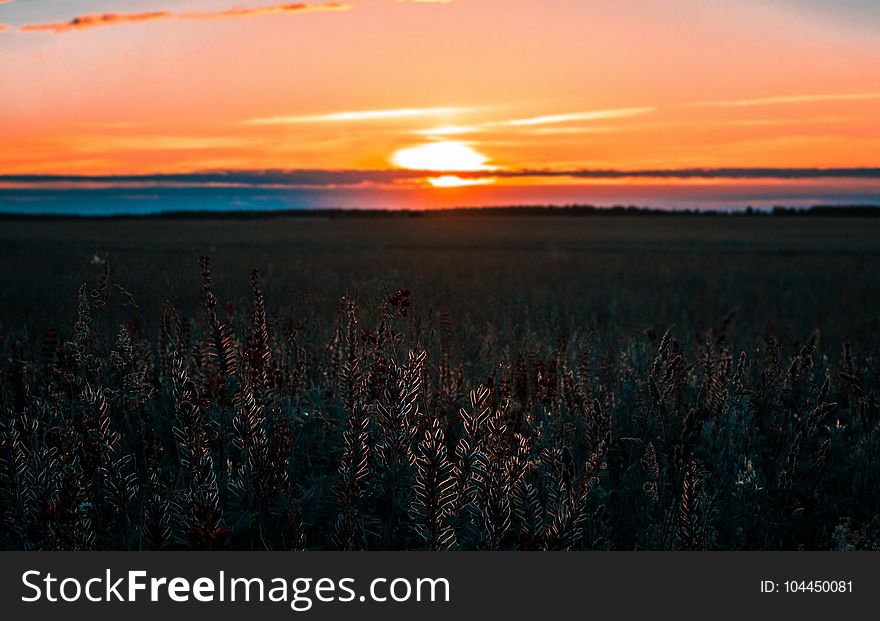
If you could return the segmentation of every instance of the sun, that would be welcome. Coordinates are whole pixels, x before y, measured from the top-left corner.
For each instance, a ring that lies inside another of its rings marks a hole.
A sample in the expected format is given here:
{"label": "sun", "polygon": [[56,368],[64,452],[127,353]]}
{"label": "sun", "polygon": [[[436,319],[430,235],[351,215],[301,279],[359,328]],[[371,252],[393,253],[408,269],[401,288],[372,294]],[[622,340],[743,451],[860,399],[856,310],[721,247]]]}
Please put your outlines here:
{"label": "sun", "polygon": [[[488,165],[489,157],[481,153],[465,142],[444,140],[398,150],[391,156],[391,161],[395,166],[411,170],[437,172],[472,172],[497,170],[496,166]],[[437,188],[449,188],[482,185],[494,183],[494,178],[465,178],[455,175],[443,175],[427,179],[429,186]]]}
{"label": "sun", "polygon": [[488,165],[489,158],[466,143],[457,141],[439,141],[413,147],[404,148],[395,152],[391,159],[392,163],[398,167],[413,170],[439,172],[451,172],[484,171],[494,170],[495,167]]}
{"label": "sun", "polygon": [[428,182],[431,187],[438,188],[451,188],[487,185],[495,183],[495,179],[482,177],[478,178],[465,178],[455,175],[444,175],[442,176],[429,178]]}

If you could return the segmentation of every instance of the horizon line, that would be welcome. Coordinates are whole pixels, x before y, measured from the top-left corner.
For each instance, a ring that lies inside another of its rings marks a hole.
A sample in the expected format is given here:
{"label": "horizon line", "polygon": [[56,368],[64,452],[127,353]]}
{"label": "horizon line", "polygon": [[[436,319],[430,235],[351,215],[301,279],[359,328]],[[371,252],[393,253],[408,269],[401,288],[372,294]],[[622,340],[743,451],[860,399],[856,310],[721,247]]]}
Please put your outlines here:
{"label": "horizon line", "polygon": [[880,203],[825,204],[819,203],[802,207],[781,205],[733,209],[715,208],[664,208],[633,204],[611,204],[607,205],[584,203],[558,204],[526,204],[494,205],[493,206],[465,205],[436,208],[403,208],[393,209],[371,208],[295,208],[251,210],[170,209],[150,212],[88,213],[71,212],[67,213],[41,212],[36,213],[0,211],[0,220],[124,220],[179,219],[255,220],[288,218],[325,219],[426,217],[457,215],[520,216],[578,216],[582,217],[621,216],[643,216],[740,217],[744,216],[775,217],[815,216],[820,217],[880,217]]}

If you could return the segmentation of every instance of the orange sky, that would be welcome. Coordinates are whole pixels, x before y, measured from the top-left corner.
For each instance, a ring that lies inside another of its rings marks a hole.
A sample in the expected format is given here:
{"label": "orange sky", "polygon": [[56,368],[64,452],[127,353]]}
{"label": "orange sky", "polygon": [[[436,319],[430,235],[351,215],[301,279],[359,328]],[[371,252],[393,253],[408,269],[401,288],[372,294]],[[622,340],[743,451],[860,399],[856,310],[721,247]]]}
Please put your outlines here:
{"label": "orange sky", "polygon": [[[65,0],[12,0],[0,8],[0,144],[0,173],[123,174],[228,169],[412,169],[485,171],[530,169],[744,167],[877,167],[880,162],[880,9],[870,0],[740,0],[725,2],[698,0],[453,0],[448,2],[367,0],[292,6],[267,0]],[[552,183],[526,179],[515,183]]]}

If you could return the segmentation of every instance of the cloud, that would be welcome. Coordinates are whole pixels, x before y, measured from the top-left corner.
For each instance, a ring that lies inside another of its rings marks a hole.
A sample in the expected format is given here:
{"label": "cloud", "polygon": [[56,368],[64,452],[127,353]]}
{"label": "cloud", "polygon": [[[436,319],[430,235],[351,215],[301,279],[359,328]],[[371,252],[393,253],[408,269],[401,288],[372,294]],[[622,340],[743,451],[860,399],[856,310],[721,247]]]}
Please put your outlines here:
{"label": "cloud", "polygon": [[615,126],[592,126],[590,127],[539,127],[531,130],[527,133],[537,136],[574,135],[595,134],[605,134],[619,132],[622,128]]}
{"label": "cloud", "polygon": [[[125,175],[0,175],[0,188],[39,189],[51,188],[86,189],[98,186],[115,188],[136,187],[196,187],[303,188],[332,188],[356,186],[367,184],[393,184],[403,181],[437,176],[435,171],[403,170],[296,169],[292,170],[232,170],[171,174]],[[621,179],[648,179],[667,180],[671,179],[732,180],[786,180],[849,179],[880,180],[880,168],[689,168],[685,169],[636,169],[494,170],[490,175],[497,178],[522,178]],[[463,179],[486,178],[486,171],[442,171]]]}
{"label": "cloud", "polygon": [[699,102],[692,105],[702,107],[743,107],[771,105],[849,101],[863,101],[880,99],[880,93],[846,93],[842,94],[815,94],[745,99]]}
{"label": "cloud", "polygon": [[340,112],[322,115],[302,116],[279,116],[258,118],[246,120],[244,124],[255,125],[275,125],[309,123],[325,123],[370,121],[419,117],[446,116],[468,111],[468,108],[442,107],[435,107],[431,108],[413,108],[355,111]]}
{"label": "cloud", "polygon": [[6,25],[7,24],[0,23],[0,32],[2,32],[6,31],[10,29],[10,26]]}
{"label": "cloud", "polygon": [[268,187],[274,188],[289,187],[328,187],[353,186],[368,183],[393,183],[397,180],[425,176],[419,172],[400,170],[295,169],[291,170],[228,170],[201,172],[135,175],[0,175],[0,187],[11,184],[38,189],[42,187],[88,188],[96,186],[115,187]]}
{"label": "cloud", "polygon": [[568,177],[575,178],[608,179],[643,178],[652,179],[722,179],[745,180],[796,180],[819,179],[880,179],[880,168],[789,168],[773,167],[771,168],[697,168],[675,169],[580,169],[558,170],[528,170],[501,171],[496,175],[511,177]]}
{"label": "cloud", "polygon": [[615,119],[647,114],[655,111],[654,107],[636,107],[634,108],[626,108],[588,111],[553,115],[548,115],[491,123],[491,125],[520,127],[587,121]]}
{"label": "cloud", "polygon": [[[473,107],[427,107],[423,108],[407,108],[347,111],[315,115],[287,115],[253,118],[242,122],[247,125],[277,125],[376,121],[428,117],[448,117],[480,110]],[[657,110],[652,107],[632,107],[625,108],[587,111],[481,123],[466,126],[448,125],[419,130],[414,133],[433,137],[466,133],[502,127],[527,127],[624,118],[652,113]]]}
{"label": "cloud", "polygon": [[412,133],[433,138],[485,131],[491,131],[498,128],[522,128],[536,135],[599,133],[604,133],[617,130],[616,128],[598,127],[542,127],[571,123],[626,118],[651,113],[657,110],[652,107],[632,107],[626,108],[587,111],[539,116],[534,117],[500,121],[492,121],[464,126],[454,125],[449,125],[417,130]]}
{"label": "cloud", "polygon": [[478,127],[473,127],[453,125],[447,125],[426,129],[413,131],[414,134],[432,137],[440,137],[470,133],[477,131]]}
{"label": "cloud", "polygon": [[353,7],[347,4],[334,2],[320,4],[300,3],[289,3],[249,8],[236,8],[213,12],[188,12],[180,13],[168,11],[156,11],[136,13],[108,13],[77,16],[68,21],[21,25],[20,30],[26,32],[43,32],[62,33],[99,27],[170,19],[201,20],[227,19],[325,11],[346,11]]}
{"label": "cloud", "polygon": [[175,17],[171,12],[159,11],[155,12],[149,12],[125,14],[105,13],[107,14],[85,15],[76,17],[67,22],[32,24],[23,25],[20,29],[25,32],[49,32],[60,33],[97,27],[114,25],[124,23],[144,22]]}

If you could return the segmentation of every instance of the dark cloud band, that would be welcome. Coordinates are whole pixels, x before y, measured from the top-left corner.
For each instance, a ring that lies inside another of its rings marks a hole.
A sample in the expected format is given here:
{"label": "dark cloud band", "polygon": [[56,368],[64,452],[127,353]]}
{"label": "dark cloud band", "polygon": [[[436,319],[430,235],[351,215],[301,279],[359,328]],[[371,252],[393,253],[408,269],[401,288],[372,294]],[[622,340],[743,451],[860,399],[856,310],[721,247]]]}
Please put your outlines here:
{"label": "dark cloud band", "polygon": [[[430,176],[437,176],[438,172],[398,170],[328,170],[298,169],[247,171],[237,170],[168,174],[128,175],[0,175],[0,184],[38,187],[55,186],[125,186],[134,185],[157,186],[186,186],[303,187],[330,187],[369,184],[387,184]],[[529,170],[498,170],[490,172],[451,172],[442,173],[467,178],[482,177],[510,178],[633,179],[680,180],[694,179],[711,180],[779,180],[880,179],[880,168],[690,168],[686,169],[638,169],[634,170],[614,169]]]}

